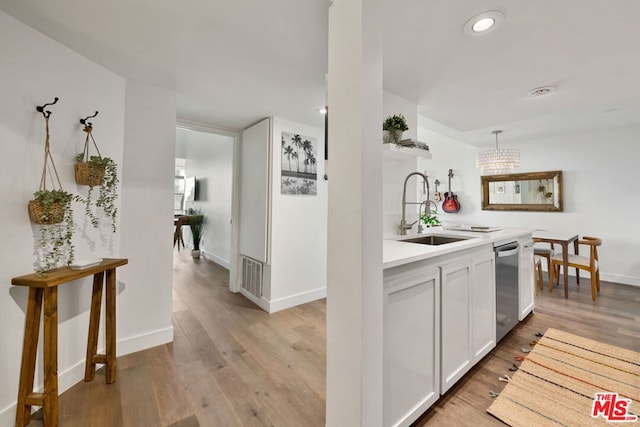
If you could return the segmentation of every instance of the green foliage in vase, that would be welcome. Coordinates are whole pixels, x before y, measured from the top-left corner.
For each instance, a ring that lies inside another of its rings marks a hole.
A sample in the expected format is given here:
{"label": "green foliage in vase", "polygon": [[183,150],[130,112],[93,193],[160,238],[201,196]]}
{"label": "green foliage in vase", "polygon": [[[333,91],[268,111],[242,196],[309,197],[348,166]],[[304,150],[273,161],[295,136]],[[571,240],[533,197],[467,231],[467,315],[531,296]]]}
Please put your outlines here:
{"label": "green foliage in vase", "polygon": [[196,215],[190,218],[190,229],[192,234],[193,242],[193,250],[199,250],[200,243],[203,235],[205,226],[204,225],[204,215]]}
{"label": "green foliage in vase", "polygon": [[394,130],[405,131],[409,130],[406,119],[402,114],[395,114],[397,115],[388,116],[383,122],[383,130],[387,130],[390,131]]}
{"label": "green foliage in vase", "polygon": [[39,233],[38,248],[39,258],[42,260],[36,268],[36,274],[39,276],[46,276],[46,272],[51,269],[57,267],[63,262],[67,265],[74,261],[75,249],[72,242],[74,227],[73,212],[71,203],[76,197],[62,190],[39,190],[34,193],[34,200],[40,204],[40,214],[38,220],[42,222],[47,222],[51,214],[51,210],[55,205],[64,210],[64,218],[62,222],[54,224],[38,224]]}
{"label": "green foliage in vase", "polygon": [[[117,165],[110,157],[90,156],[87,162],[93,170],[104,169],[104,174],[100,182],[99,187],[98,195],[95,201],[93,200],[94,190],[94,185],[89,185],[86,199],[79,199],[85,206],[85,213],[94,227],[97,228],[99,224],[99,220],[92,207],[101,208],[110,222],[111,229],[115,233],[117,229],[116,225],[117,209],[115,205],[117,198],[117,193],[119,180],[117,176]],[[76,162],[80,163],[84,161],[84,153],[81,153],[76,156]]]}
{"label": "green foliage in vase", "polygon": [[437,216],[437,212],[435,210],[431,210],[430,215],[422,214],[421,214],[420,218],[423,223],[424,224],[429,227],[442,224],[440,220]]}

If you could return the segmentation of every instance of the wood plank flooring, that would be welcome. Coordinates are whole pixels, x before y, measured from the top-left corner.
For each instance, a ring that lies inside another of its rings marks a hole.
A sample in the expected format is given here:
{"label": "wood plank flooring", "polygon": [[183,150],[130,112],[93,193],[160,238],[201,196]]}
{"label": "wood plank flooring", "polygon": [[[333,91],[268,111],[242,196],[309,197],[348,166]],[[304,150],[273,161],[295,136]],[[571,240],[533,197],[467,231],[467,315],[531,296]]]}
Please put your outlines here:
{"label": "wood plank flooring", "polygon": [[[78,384],[60,396],[60,425],[73,427],[152,426],[192,427],[205,426],[325,426],[325,300],[318,301],[270,315],[259,309],[243,297],[228,292],[228,271],[206,260],[193,260],[187,251],[176,252],[174,259],[174,295],[173,306],[175,342],[118,358],[118,380],[112,385],[104,385],[104,369],[99,370],[95,382]],[[414,426],[498,426],[503,424],[485,412],[492,402],[489,391],[499,392],[504,386],[497,377],[507,374],[515,356],[535,338],[535,333],[552,327],[640,352],[640,288],[603,282],[600,296],[594,304],[591,300],[589,280],[583,279],[579,287],[571,279],[569,299],[565,299],[560,288],[540,293],[536,301],[536,312],[514,330],[482,361],[427,412]],[[35,415],[32,426],[42,425]]]}

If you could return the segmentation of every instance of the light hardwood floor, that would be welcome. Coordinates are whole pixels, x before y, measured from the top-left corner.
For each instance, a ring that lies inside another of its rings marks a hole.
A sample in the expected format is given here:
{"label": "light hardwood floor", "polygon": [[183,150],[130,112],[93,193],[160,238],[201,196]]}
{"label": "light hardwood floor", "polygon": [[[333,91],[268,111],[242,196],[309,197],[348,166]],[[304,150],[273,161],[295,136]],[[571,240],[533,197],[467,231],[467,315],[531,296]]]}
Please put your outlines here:
{"label": "light hardwood floor", "polygon": [[[175,342],[118,358],[118,379],[114,385],[105,385],[103,373],[99,372],[94,382],[78,384],[60,396],[60,426],[174,426],[181,427],[210,426],[324,426],[325,392],[325,300],[318,301],[270,315],[259,309],[243,297],[228,292],[228,271],[208,261],[191,259],[188,251],[174,252],[174,292],[173,315]],[[537,297],[535,313],[517,327],[495,349],[415,423],[416,426],[499,426],[503,424],[485,412],[492,402],[489,391],[499,392],[505,384],[498,381],[499,376],[508,374],[514,356],[523,354],[520,349],[536,339],[535,334],[552,327],[640,352],[640,288],[603,282],[600,296],[595,303],[591,302],[589,281],[585,278],[579,288],[572,277],[569,298],[565,299],[559,287],[551,295],[546,289]],[[30,425],[41,425],[36,418]]]}

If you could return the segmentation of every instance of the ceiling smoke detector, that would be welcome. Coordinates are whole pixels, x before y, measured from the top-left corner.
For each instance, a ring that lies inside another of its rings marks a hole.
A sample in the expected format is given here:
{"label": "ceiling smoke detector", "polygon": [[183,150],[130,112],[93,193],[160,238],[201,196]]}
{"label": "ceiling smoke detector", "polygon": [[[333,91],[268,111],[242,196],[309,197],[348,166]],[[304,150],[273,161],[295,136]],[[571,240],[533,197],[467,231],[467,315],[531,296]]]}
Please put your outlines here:
{"label": "ceiling smoke detector", "polygon": [[548,95],[556,91],[556,87],[552,86],[542,86],[544,87],[539,87],[531,90],[528,92],[528,96],[533,97],[539,97]]}

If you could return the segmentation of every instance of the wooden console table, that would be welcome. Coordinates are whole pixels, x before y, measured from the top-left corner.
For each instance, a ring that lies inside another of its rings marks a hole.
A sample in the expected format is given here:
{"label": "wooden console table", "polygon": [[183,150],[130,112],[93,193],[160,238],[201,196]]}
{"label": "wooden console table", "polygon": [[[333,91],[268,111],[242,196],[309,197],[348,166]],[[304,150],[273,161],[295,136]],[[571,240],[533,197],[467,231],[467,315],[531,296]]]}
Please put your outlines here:
{"label": "wooden console table", "polygon": [[[30,422],[32,406],[42,406],[44,414],[44,426],[49,427],[58,426],[58,341],[57,287],[62,284],[93,275],[93,289],[91,305],[84,381],[91,381],[95,378],[96,364],[104,364],[106,368],[106,383],[111,384],[116,380],[116,305],[116,268],[128,264],[128,259],[104,259],[99,265],[80,270],[63,267],[48,271],[46,277],[38,277],[35,273],[13,278],[12,285],[29,287],[28,301],[26,314],[22,357],[16,413],[16,426],[25,426]],[[33,389],[41,311],[44,311],[43,352],[44,387],[43,393],[35,393]],[[106,344],[105,354],[97,354],[98,334],[103,288],[103,283],[106,283],[105,307],[106,317],[105,322]]]}

